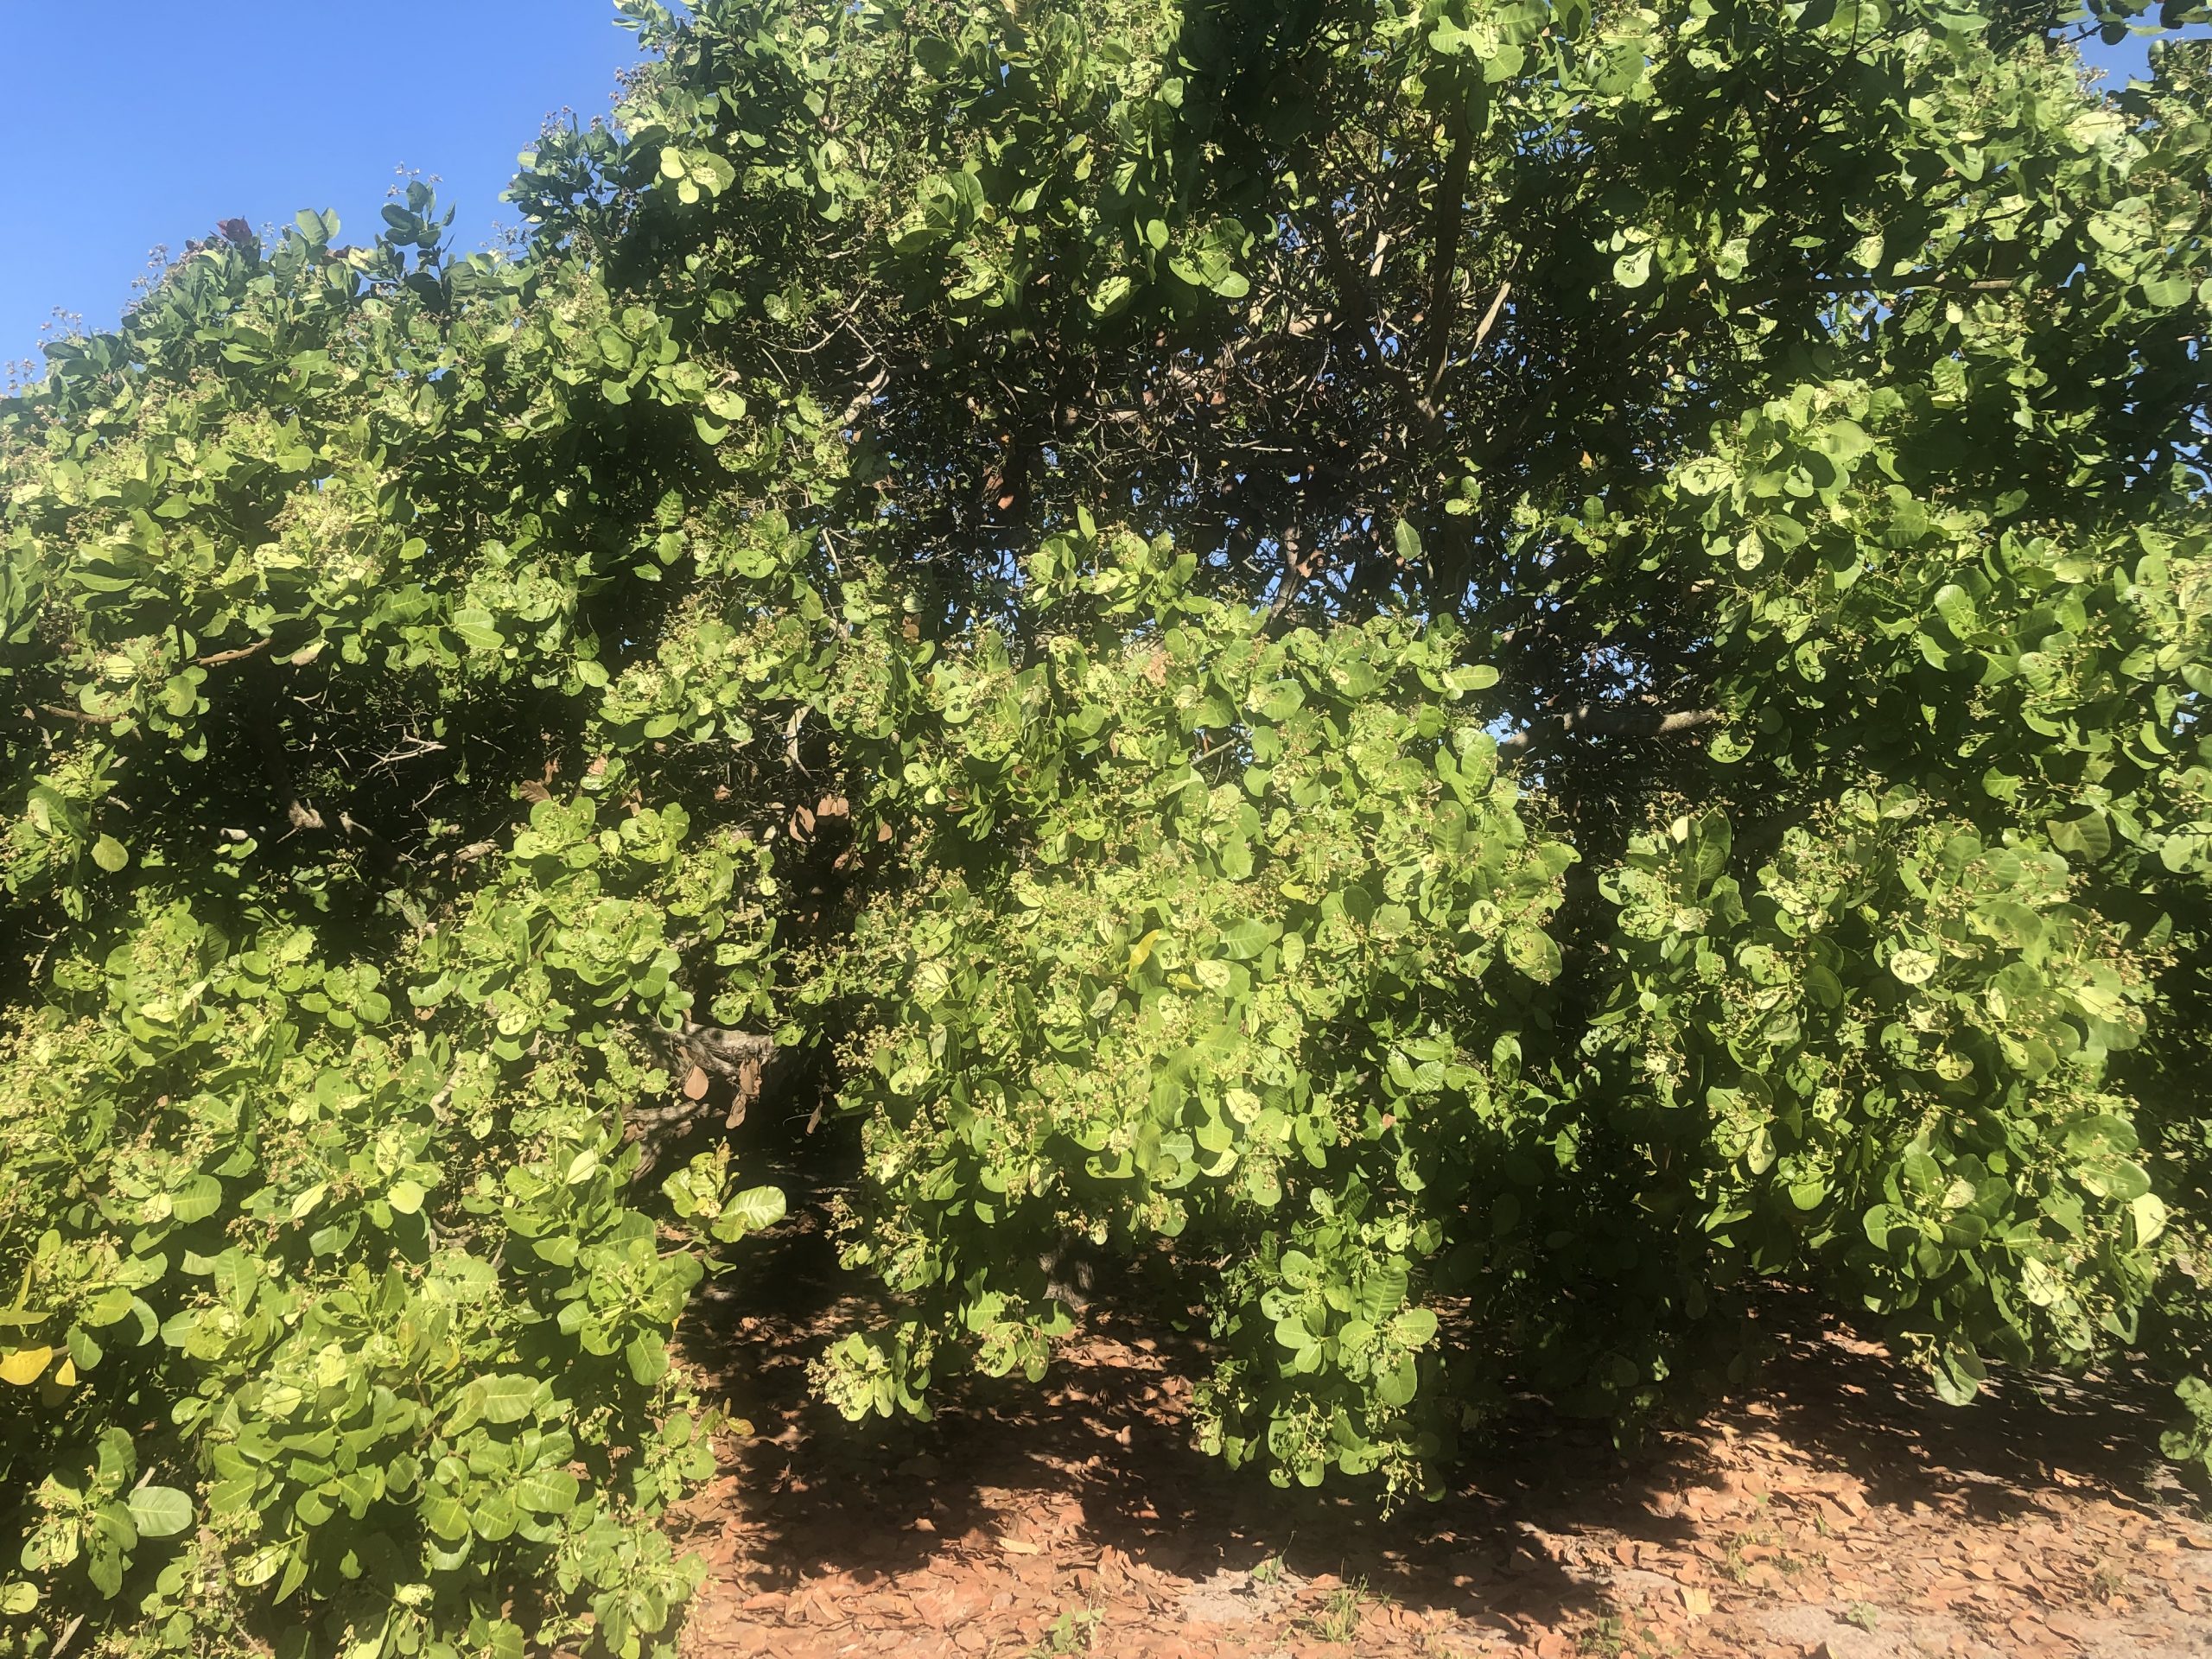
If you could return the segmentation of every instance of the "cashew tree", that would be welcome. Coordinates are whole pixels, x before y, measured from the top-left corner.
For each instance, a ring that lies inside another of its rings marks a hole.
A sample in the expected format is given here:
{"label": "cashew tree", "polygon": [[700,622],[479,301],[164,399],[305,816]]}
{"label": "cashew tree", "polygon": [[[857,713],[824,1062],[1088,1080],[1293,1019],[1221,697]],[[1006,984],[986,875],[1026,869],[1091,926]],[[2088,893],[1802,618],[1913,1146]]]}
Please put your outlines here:
{"label": "cashew tree", "polygon": [[[2177,1390],[2167,1453],[2212,1460],[2212,1137],[2196,1084],[2212,1065],[2212,550],[2204,459],[2212,149],[2203,5],[1973,0],[621,0],[646,54],[610,123],[550,125],[520,158],[521,247],[464,255],[420,184],[353,242],[327,213],[193,246],[112,332],[61,340],[0,420],[0,1654],[664,1652],[696,1575],[655,1521],[712,1463],[713,1419],[672,1350],[692,1289],[785,1205],[747,1170],[766,1099],[855,1169],[823,1218],[891,1310],[825,1345],[815,1381],[849,1414],[928,1411],[934,1381],[962,1369],[1041,1377],[1074,1320],[1065,1252],[1119,1262],[1134,1309],[1194,1331],[1198,1443],[1278,1484],[1362,1483],[1385,1503],[1428,1489],[1516,1395],[1637,1428],[1744,1375],[1761,1288],[1789,1284],[1884,1340],[1961,1408],[2009,1367],[2143,1371]],[[2151,35],[2148,79],[2102,84],[2078,45]]]}

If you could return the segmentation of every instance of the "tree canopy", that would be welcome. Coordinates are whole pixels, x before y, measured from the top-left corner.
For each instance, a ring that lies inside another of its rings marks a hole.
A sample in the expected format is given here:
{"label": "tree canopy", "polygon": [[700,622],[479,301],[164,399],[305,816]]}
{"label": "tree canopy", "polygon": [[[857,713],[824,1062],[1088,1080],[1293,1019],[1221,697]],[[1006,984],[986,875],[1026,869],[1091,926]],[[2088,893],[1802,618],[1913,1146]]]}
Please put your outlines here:
{"label": "tree canopy", "polygon": [[[897,1313],[839,1336],[816,1382],[849,1414],[926,1410],[934,1376],[1043,1372],[1072,1319],[1052,1255],[1084,1238],[1201,1336],[1200,1442],[1283,1484],[1353,1480],[1389,1502],[1426,1490],[1516,1392],[1637,1428],[1745,1372],[1760,1287],[1791,1283],[1877,1332],[1962,1405],[2002,1366],[2143,1369],[2178,1388],[2170,1455],[2212,1459],[2212,744],[2205,330],[2212,314],[2212,44],[2170,36],[2206,10],[1992,0],[620,0],[648,51],[611,124],[550,125],[520,162],[521,250],[461,255],[421,183],[362,241],[315,211],[264,236],[235,221],[176,263],[117,329],[50,346],[44,375],[0,410],[0,1654],[661,1652],[696,1576],[654,1522],[711,1465],[715,1421],[669,1349],[691,1289],[785,1209],[730,1134],[765,1090],[805,1089],[860,1176],[828,1219]],[[2147,82],[2085,80],[2076,41],[2157,34]]]}

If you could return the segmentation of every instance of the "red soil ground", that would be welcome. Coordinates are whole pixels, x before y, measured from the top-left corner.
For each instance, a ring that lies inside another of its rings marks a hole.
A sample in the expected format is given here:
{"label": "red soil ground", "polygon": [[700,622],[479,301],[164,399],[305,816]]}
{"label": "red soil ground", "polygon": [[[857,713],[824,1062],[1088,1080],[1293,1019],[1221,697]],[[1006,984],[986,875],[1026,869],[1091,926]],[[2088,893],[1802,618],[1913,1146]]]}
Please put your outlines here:
{"label": "red soil ground", "polygon": [[747,1263],[690,1343],[690,1357],[753,1433],[726,1436],[722,1473],[678,1514],[676,1529],[712,1568],[684,1636],[689,1656],[1155,1655],[1164,1659],[1639,1656],[2154,1659],[2212,1655],[2212,1523],[2152,1456],[2157,1396],[2015,1383],[2002,1398],[1955,1413],[1875,1348],[1818,1325],[1795,1334],[1757,1388],[1630,1460],[1588,1430],[1539,1421],[1477,1462],[1451,1495],[1382,1521],[1353,1501],[1282,1492],[1188,1450],[1183,1369],[1121,1319],[1101,1314],[1042,1385],[953,1389],[933,1423],[851,1427],[809,1398],[803,1372],[830,1325],[839,1287],[818,1241],[799,1236]]}

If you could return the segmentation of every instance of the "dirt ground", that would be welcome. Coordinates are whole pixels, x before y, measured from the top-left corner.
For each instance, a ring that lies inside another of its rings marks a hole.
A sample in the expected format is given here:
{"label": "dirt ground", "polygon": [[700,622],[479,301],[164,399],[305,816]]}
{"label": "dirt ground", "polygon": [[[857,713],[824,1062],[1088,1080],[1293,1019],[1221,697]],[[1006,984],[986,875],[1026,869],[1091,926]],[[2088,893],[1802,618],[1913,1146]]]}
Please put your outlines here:
{"label": "dirt ground", "polygon": [[1181,1370],[1128,1324],[1101,1313],[1042,1385],[950,1390],[934,1422],[851,1427],[807,1397],[804,1376],[841,1287],[821,1241],[800,1230],[718,1287],[690,1353],[754,1433],[727,1438],[721,1475],[683,1509],[675,1528],[712,1567],[684,1637],[689,1656],[1155,1655],[1166,1659],[1640,1656],[2155,1659],[2212,1655],[2212,1522],[2150,1456],[2156,1398],[2017,1385],[1997,1402],[1955,1414],[1872,1347],[1819,1325],[1796,1333],[1758,1388],[1633,1460],[1583,1428],[1539,1424],[1480,1459],[1452,1494],[1382,1521],[1351,1501],[1283,1492],[1189,1450]]}

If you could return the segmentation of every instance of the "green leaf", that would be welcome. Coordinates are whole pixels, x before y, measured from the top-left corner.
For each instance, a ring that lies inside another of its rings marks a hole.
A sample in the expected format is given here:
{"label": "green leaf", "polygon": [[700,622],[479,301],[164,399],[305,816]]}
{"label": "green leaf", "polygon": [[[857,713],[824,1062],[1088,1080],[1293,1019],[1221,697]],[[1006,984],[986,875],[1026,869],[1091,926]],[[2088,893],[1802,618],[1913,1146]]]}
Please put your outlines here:
{"label": "green leaf", "polygon": [[1397,1341],[1409,1348],[1421,1348],[1433,1339],[1439,1327],[1438,1315],[1426,1306],[1404,1309],[1393,1319],[1393,1333]]}
{"label": "green leaf", "polygon": [[518,1421],[533,1415],[539,1387],[531,1378],[511,1373],[484,1377],[475,1385],[480,1400],[480,1412],[484,1420],[497,1425]]}
{"label": "green leaf", "polygon": [[2095,863],[2109,856],[2112,847],[2111,831],[2104,817],[2095,813],[2085,813],[2073,818],[2050,821],[2045,828],[2053,845],[2061,851],[2081,855]]}
{"label": "green leaf", "polygon": [[220,1182],[213,1176],[200,1173],[187,1177],[170,1194],[171,1215],[180,1223],[189,1224],[203,1220],[217,1213],[222,1206],[223,1191]]}
{"label": "green leaf", "polygon": [[1916,988],[1927,984],[1935,976],[1940,964],[1937,958],[1930,953],[1916,949],[1909,948],[1894,950],[1891,955],[1889,967],[1891,973],[1903,983]]}
{"label": "green leaf", "polygon": [[1256,957],[1281,933],[1278,925],[1255,918],[1248,918],[1229,925],[1222,933],[1222,944],[1225,955],[1231,960],[1248,960]]}
{"label": "green leaf", "polygon": [[418,1508],[425,1526],[436,1536],[455,1541],[468,1536],[472,1528],[467,1507],[448,1493],[435,1492],[425,1496]]}
{"label": "green leaf", "polygon": [[756,1232],[778,1224],[785,1215],[785,1198],[781,1189],[772,1185],[759,1185],[743,1190],[733,1196],[723,1210],[723,1220],[732,1223],[744,1233]]}
{"label": "green leaf", "polygon": [[2097,1114],[2077,1120],[2065,1128],[2063,1143],[2068,1157],[2078,1161],[2108,1160],[2127,1157],[2136,1152],[2140,1145],[2137,1129],[2128,1119],[2112,1114]]}
{"label": "green leaf", "polygon": [[111,836],[103,834],[94,842],[92,849],[92,857],[99,868],[111,874],[121,872],[130,863],[130,855],[126,848]]}
{"label": "green leaf", "polygon": [[1376,1397],[1386,1408],[1401,1408],[1414,1400],[1418,1389],[1418,1369],[1409,1357],[1392,1367],[1377,1374],[1376,1380]]}
{"label": "green leaf", "polygon": [[1093,312],[1101,316],[1109,316],[1117,313],[1126,306],[1134,290],[1133,280],[1125,273],[1115,272],[1104,277],[1090,296],[1088,303]]}
{"label": "green leaf", "polygon": [[541,1468],[528,1472],[517,1483],[512,1491],[515,1505],[533,1514],[567,1515],[575,1508],[582,1485],[577,1476],[565,1468]]}
{"label": "green leaf", "polygon": [[2139,1249],[2149,1247],[2164,1230],[2171,1213],[2164,1201],[2156,1194],[2146,1190],[2130,1199],[2129,1208],[2135,1228],[2136,1244]]}
{"label": "green leaf", "polygon": [[194,1509],[188,1495],[176,1489],[160,1485],[142,1485],[130,1491],[126,1503],[134,1525],[141,1537],[157,1538],[171,1536],[185,1531],[194,1522]]}
{"label": "green leaf", "polygon": [[632,1339],[623,1351],[632,1376],[641,1385],[651,1386],[658,1382],[670,1370],[670,1363],[663,1338],[656,1332],[647,1332]]}
{"label": "green leaf", "polygon": [[1955,584],[1946,584],[1937,591],[1932,602],[1934,608],[1954,634],[1962,639],[1974,631],[1978,624],[1974,602],[1962,588]]}
{"label": "green leaf", "polygon": [[1508,961],[1522,974],[1540,983],[1548,984],[1558,976],[1563,959],[1557,943],[1541,931],[1526,926],[1510,928],[1503,939],[1503,952]]}
{"label": "green leaf", "polygon": [[1725,461],[1716,457],[1707,456],[1694,459],[1681,467],[1675,475],[1677,485],[1693,495],[1701,497],[1712,495],[1728,486],[1734,478],[1733,469]]}

